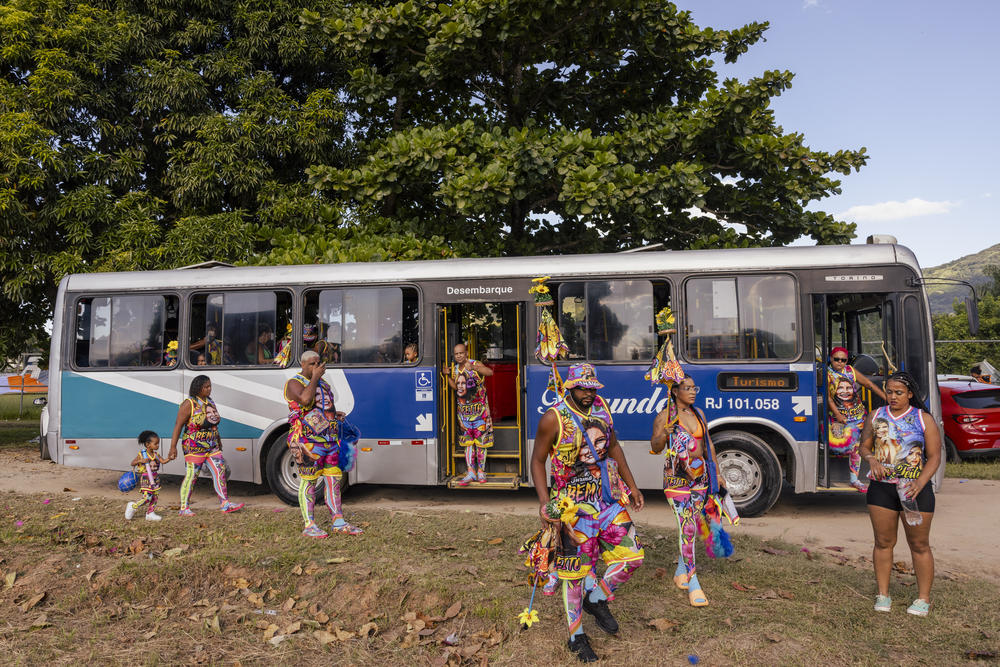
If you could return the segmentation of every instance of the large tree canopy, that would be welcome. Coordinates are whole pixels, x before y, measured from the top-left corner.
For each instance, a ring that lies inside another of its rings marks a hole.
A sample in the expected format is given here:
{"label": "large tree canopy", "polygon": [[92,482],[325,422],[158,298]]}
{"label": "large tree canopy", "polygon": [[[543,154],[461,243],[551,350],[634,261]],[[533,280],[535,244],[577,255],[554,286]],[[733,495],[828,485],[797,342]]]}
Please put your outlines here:
{"label": "large tree canopy", "polygon": [[746,82],[717,79],[714,60],[733,61],[763,37],[766,23],[722,31],[699,27],[673,5],[648,0],[457,0],[452,3],[319,0],[221,0],[209,3],[190,0],[0,0],[0,356],[21,350],[25,341],[41,335],[59,279],[70,272],[165,268],[211,259],[248,263],[411,259],[443,256],[586,252],[661,243],[671,248],[784,244],[806,234],[820,243],[846,242],[855,229],[806,206],[839,190],[833,176],[864,165],[864,150],[827,153],[806,147],[803,136],[778,128],[768,103],[792,82],[789,72],[766,72]]}
{"label": "large tree canopy", "polygon": [[[466,0],[452,3],[355,3],[328,13],[305,10],[302,22],[321,32],[345,62],[356,62],[348,87],[357,164],[316,166],[310,172],[316,185],[361,207],[378,203],[382,215],[415,232],[433,229],[483,255],[608,250],[657,243],[673,248],[743,245],[784,245],[805,234],[822,243],[848,242],[855,229],[824,213],[805,210],[808,203],[840,191],[830,172],[848,173],[866,163],[864,149],[830,153],[808,149],[801,134],[785,133],[776,123],[768,102],[792,83],[790,72],[767,72],[747,82],[717,81],[713,56],[732,62],[762,37],[767,24],[753,23],[731,31],[694,26],[688,13],[660,0]],[[721,221],[742,225],[739,231]]]}

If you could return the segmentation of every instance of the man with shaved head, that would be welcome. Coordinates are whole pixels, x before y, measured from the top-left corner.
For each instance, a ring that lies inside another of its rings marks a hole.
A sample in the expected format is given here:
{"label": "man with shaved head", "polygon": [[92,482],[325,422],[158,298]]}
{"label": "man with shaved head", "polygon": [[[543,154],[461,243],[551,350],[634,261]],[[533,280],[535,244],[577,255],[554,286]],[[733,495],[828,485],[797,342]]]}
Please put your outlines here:
{"label": "man with shaved head", "polygon": [[467,465],[467,475],[457,483],[462,486],[466,486],[473,482],[483,483],[487,481],[485,470],[487,449],[493,445],[494,439],[492,421],[484,381],[485,377],[492,376],[494,371],[478,360],[469,360],[465,343],[458,343],[454,348],[454,363],[449,372],[442,371],[450,386],[456,392],[457,414],[461,428],[459,444],[465,448],[465,457]]}
{"label": "man with shaved head", "polygon": [[346,522],[342,516],[340,484],[342,474],[338,458],[340,444],[338,422],[344,420],[345,414],[335,410],[333,390],[323,378],[326,366],[316,351],[308,350],[301,355],[301,370],[285,384],[284,396],[290,408],[288,443],[294,454],[299,473],[299,504],[305,525],[302,535],[315,538],[328,538],[328,533],[318,526],[314,518],[316,482],[320,477],[324,477],[324,498],[332,516],[332,532],[358,536],[363,531]]}

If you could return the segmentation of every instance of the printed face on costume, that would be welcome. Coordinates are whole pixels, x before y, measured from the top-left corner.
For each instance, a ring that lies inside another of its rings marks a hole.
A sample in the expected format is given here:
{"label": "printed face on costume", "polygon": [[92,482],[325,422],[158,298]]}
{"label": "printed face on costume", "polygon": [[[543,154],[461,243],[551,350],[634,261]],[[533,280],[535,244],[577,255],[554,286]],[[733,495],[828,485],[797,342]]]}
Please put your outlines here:
{"label": "printed face on costume", "polygon": [[210,424],[214,425],[218,425],[220,421],[220,416],[215,406],[210,404],[206,408],[206,421]]}
{"label": "printed face on costume", "polygon": [[597,450],[606,449],[608,438],[607,434],[601,429],[597,427],[592,426],[586,429],[587,434],[590,438],[591,442]]}
{"label": "printed face on costume", "polygon": [[854,392],[853,383],[847,380],[839,380],[835,393],[838,398],[844,401],[847,401],[853,398]]}
{"label": "printed face on costume", "polygon": [[456,380],[456,394],[460,397],[465,397],[468,393],[468,381],[465,374],[459,374]]}
{"label": "printed face on costume", "polygon": [[883,420],[876,420],[873,424],[873,428],[876,438],[880,440],[886,440],[889,436],[889,425]]}
{"label": "printed face on costume", "polygon": [[915,442],[914,445],[909,451],[906,456],[906,463],[912,466],[920,467],[922,463],[922,458],[921,449],[916,446]]}

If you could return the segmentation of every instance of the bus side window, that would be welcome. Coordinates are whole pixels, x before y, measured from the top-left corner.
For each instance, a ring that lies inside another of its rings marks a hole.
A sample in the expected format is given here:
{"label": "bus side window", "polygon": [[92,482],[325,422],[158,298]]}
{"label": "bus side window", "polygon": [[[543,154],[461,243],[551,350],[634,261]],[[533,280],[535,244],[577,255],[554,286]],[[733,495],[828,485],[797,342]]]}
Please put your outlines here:
{"label": "bus side window", "polygon": [[235,291],[231,292],[196,295],[191,302],[191,316],[190,363],[195,365],[199,356],[204,354],[206,365],[264,366],[273,365],[278,345],[277,331],[285,332],[292,315],[291,295],[286,292],[268,291]]}
{"label": "bus side window", "polygon": [[[108,368],[153,367],[167,365],[165,356],[169,335],[176,335],[177,297],[145,294],[141,295],[86,298],[78,300],[74,362],[78,368]],[[173,320],[169,319],[169,313],[173,313]]]}
{"label": "bus side window", "polygon": [[307,292],[304,303],[305,329],[302,335],[305,349],[315,349],[329,364],[399,364],[403,362],[404,343],[419,343],[419,302],[417,290],[407,287],[374,287],[370,288],[330,289]]}
{"label": "bus side window", "polygon": [[560,328],[570,350],[569,358],[608,361],[648,360],[655,352],[655,342],[652,282],[646,280],[595,280],[582,283],[564,283],[558,286]]}

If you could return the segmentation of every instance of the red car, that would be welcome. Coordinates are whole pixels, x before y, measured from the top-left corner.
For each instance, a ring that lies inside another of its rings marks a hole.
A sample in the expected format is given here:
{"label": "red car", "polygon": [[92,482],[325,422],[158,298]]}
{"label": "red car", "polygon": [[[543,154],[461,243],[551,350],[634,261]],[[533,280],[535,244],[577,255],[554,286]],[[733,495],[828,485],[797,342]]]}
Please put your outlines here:
{"label": "red car", "polygon": [[957,462],[969,457],[1000,454],[1000,386],[980,383],[972,380],[949,379],[939,381],[945,436],[945,453],[949,462]]}

